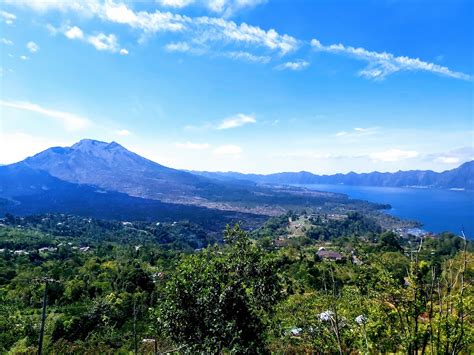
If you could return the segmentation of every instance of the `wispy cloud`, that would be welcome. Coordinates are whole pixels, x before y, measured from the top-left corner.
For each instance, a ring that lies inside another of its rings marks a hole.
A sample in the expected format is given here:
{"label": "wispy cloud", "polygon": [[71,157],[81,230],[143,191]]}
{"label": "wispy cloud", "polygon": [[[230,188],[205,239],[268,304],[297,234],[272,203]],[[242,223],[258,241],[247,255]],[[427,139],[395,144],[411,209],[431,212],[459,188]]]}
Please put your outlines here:
{"label": "wispy cloud", "polygon": [[373,135],[379,132],[380,128],[381,127],[372,127],[364,128],[360,127],[356,127],[351,130],[347,131],[340,131],[335,134],[336,137],[360,137],[364,136]]}
{"label": "wispy cloud", "polygon": [[0,19],[2,19],[7,25],[11,25],[16,19],[16,15],[13,14],[5,11],[0,11]]}
{"label": "wispy cloud", "polygon": [[[101,20],[119,24],[127,25],[133,29],[142,31],[142,35],[146,37],[160,32],[169,32],[180,33],[198,43],[230,43],[263,47],[284,54],[294,51],[301,44],[294,37],[284,34],[280,34],[273,29],[265,30],[257,26],[253,26],[245,23],[238,24],[234,22],[223,18],[203,16],[197,17],[191,17],[158,10],[154,11],[135,11],[123,3],[116,3],[112,1],[101,2],[96,0],[85,1],[71,0],[66,2],[55,0],[47,1],[45,5],[40,1],[17,0],[19,1],[6,0],[13,5],[29,7],[42,12],[52,10],[79,12],[100,18]],[[243,7],[255,5],[258,1],[246,0],[235,0],[233,4]],[[226,5],[232,3],[228,1],[223,1]],[[218,9],[216,1],[214,8]]]}
{"label": "wispy cloud", "polygon": [[87,15],[94,11],[96,11],[100,5],[100,2],[97,0],[53,0],[3,0],[3,2],[8,4],[17,6],[25,8],[30,8],[36,11],[43,13],[52,10],[57,10],[63,12],[69,11],[73,11],[79,13],[83,15]]}
{"label": "wispy cloud", "polygon": [[31,53],[35,53],[39,51],[40,48],[35,42],[31,41],[27,43],[26,47]]}
{"label": "wispy cloud", "polygon": [[1,43],[5,45],[13,45],[13,41],[10,40],[5,38],[1,38],[0,40],[0,44]]}
{"label": "wispy cloud", "polygon": [[223,52],[223,56],[233,59],[237,60],[241,60],[249,62],[257,63],[261,63],[265,64],[271,61],[271,57],[269,56],[254,55],[254,54],[244,51],[232,51],[224,53]]}
{"label": "wispy cloud", "polygon": [[184,127],[184,129],[193,131],[212,130],[224,130],[231,129],[243,126],[248,124],[252,124],[257,122],[257,121],[254,115],[249,115],[241,113],[236,114],[230,117],[226,118],[219,122],[207,122],[203,124],[199,125],[188,125]]}
{"label": "wispy cloud", "polygon": [[43,115],[53,119],[61,123],[66,129],[71,131],[85,129],[91,125],[91,121],[87,118],[72,113],[61,111],[55,110],[43,107],[37,104],[32,103],[28,102],[8,101],[0,100],[0,106],[15,109],[27,111]]}
{"label": "wispy cloud", "polygon": [[275,67],[275,69],[280,70],[286,70],[299,71],[309,67],[310,63],[304,60],[298,60],[296,61],[292,61],[286,62]]}
{"label": "wispy cloud", "polygon": [[178,8],[182,8],[194,3],[194,0],[157,0],[161,5],[169,7]]}
{"label": "wispy cloud", "polygon": [[[263,0],[195,0],[199,5],[203,3],[221,17],[200,16],[194,17],[160,10],[150,11],[133,9],[126,3],[120,3],[113,0],[104,1],[96,0],[81,1],[77,0],[64,1],[60,0],[4,0],[10,4],[26,7],[43,12],[51,10],[77,12],[89,17],[94,16],[105,22],[125,25],[140,32],[142,42],[156,33],[173,33],[177,37],[177,43],[182,42],[193,43],[192,49],[205,47],[212,54],[219,54],[242,49],[256,57],[258,56],[251,51],[259,48],[281,56],[295,51],[308,42],[289,35],[280,33],[273,29],[266,29],[245,23],[237,23],[226,18],[226,14],[241,8],[250,7],[267,2]],[[462,80],[473,80],[471,75],[452,70],[447,67],[402,55],[398,56],[387,52],[378,52],[339,44],[323,45],[319,40],[313,39],[310,43],[313,50],[349,56],[369,64],[358,73],[361,77],[377,80],[381,80],[392,74],[403,71],[423,71]],[[89,42],[99,49],[118,52],[111,35],[99,34],[99,38],[90,38]],[[308,66],[305,62],[289,61],[281,68],[297,70]],[[188,0],[162,0],[175,7],[190,5]],[[243,55],[234,57],[244,59]],[[234,47],[229,51],[229,45]]]}
{"label": "wispy cloud", "polygon": [[251,8],[261,4],[265,4],[268,0],[157,0],[158,3],[165,7],[176,8],[183,8],[192,5],[203,7],[208,10],[212,12],[220,15],[224,17],[228,17],[232,15],[238,11],[247,8]]}
{"label": "wispy cloud", "polygon": [[126,55],[129,53],[127,49],[121,47],[118,40],[117,36],[113,34],[106,34],[101,32],[94,34],[85,34],[82,29],[76,26],[64,26],[57,28],[49,24],[47,27],[50,33],[54,35],[58,33],[62,33],[65,37],[71,40],[78,40],[91,45],[99,51],[106,51],[112,53],[118,53],[122,55]]}
{"label": "wispy cloud", "polygon": [[471,80],[471,76],[460,72],[453,71],[446,67],[436,64],[423,61],[417,58],[412,58],[405,56],[396,56],[390,53],[370,51],[363,48],[357,48],[350,46],[346,46],[342,44],[322,45],[318,39],[312,39],[311,44],[312,48],[317,51],[338,54],[347,55],[356,59],[368,62],[368,66],[359,72],[360,76],[371,79],[383,79],[392,74],[401,71],[425,71],[457,79],[467,80]]}
{"label": "wispy cloud", "polygon": [[198,48],[192,45],[187,42],[172,42],[165,45],[165,49],[167,52],[188,53],[198,55],[202,55],[206,51],[202,48]]}
{"label": "wispy cloud", "polygon": [[248,124],[256,123],[256,120],[254,116],[240,113],[236,115],[223,120],[222,122],[218,124],[217,129],[220,130],[235,128]]}
{"label": "wispy cloud", "polygon": [[251,8],[261,4],[265,4],[268,0],[205,0],[204,3],[206,3],[208,8],[212,11],[220,14],[225,17],[228,17],[232,15],[236,12],[242,9],[247,8]]}
{"label": "wispy cloud", "polygon": [[176,142],[175,145],[177,148],[189,150],[205,150],[210,148],[210,144],[206,143],[197,143],[189,142],[190,141],[183,143]]}
{"label": "wispy cloud", "polygon": [[474,147],[464,147],[456,149],[445,152],[435,154],[431,154],[427,156],[427,160],[432,161],[436,163],[449,164],[460,164],[469,161],[474,160]]}
{"label": "wispy cloud", "polygon": [[378,152],[371,153],[367,156],[374,161],[389,162],[397,162],[403,160],[415,158],[419,156],[419,152],[412,150],[390,149],[389,150]]}

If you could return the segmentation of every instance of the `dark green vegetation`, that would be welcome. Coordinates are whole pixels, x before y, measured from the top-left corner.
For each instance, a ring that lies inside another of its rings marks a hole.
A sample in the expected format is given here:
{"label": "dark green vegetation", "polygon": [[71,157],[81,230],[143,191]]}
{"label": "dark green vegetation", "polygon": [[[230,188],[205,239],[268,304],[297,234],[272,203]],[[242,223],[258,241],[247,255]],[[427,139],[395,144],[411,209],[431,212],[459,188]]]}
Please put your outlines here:
{"label": "dark green vegetation", "polygon": [[357,213],[339,214],[311,214],[289,212],[282,216],[272,218],[262,227],[249,235],[238,227],[228,228],[223,235],[210,234],[192,223],[111,222],[66,215],[46,215],[17,218],[10,216],[0,221],[0,352],[35,353],[37,348],[42,301],[46,283],[48,305],[44,336],[44,353],[133,353],[134,349],[142,353],[166,352],[305,353],[472,353],[474,299],[472,282],[474,277],[472,245],[451,234],[416,238],[382,230],[375,220]]}

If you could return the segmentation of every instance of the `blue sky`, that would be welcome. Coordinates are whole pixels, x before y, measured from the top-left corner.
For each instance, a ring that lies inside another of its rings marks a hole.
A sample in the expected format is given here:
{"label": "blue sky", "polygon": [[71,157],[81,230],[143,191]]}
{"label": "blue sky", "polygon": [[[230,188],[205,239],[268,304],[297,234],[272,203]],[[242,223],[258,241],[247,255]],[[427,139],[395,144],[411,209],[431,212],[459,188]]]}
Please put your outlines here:
{"label": "blue sky", "polygon": [[116,141],[136,152],[165,165],[183,169],[255,172],[261,173],[304,170],[321,173],[431,169],[439,171],[449,169],[474,158],[473,93],[473,1],[374,0],[370,1],[196,0],[114,1],[2,0],[0,4],[0,91],[0,164],[13,163],[50,146],[72,144],[82,138]]}

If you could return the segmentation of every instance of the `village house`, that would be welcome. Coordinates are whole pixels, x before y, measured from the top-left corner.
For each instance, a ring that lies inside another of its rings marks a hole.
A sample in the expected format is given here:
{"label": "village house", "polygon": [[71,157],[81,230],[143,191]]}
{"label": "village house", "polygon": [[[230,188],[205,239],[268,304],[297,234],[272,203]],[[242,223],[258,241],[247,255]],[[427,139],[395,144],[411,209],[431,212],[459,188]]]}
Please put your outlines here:
{"label": "village house", "polygon": [[318,249],[317,255],[318,257],[324,260],[337,261],[342,261],[344,258],[344,256],[338,252],[327,250],[323,247],[322,247]]}

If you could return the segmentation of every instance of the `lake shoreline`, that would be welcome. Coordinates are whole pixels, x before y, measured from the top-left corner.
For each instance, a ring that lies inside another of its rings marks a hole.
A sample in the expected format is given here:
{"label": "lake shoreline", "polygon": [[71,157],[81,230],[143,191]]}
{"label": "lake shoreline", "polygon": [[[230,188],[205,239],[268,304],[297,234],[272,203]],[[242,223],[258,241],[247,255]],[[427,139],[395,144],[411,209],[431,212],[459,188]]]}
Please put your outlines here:
{"label": "lake shoreline", "polygon": [[474,232],[474,191],[470,190],[406,187],[392,187],[360,186],[339,184],[335,185],[309,184],[307,185],[298,185],[313,190],[338,193],[342,193],[353,199],[363,200],[374,203],[380,203],[390,205],[391,209],[383,210],[384,213],[405,221],[415,221],[420,223],[419,227],[427,232],[436,233],[447,231],[460,235],[463,228],[471,240]]}

